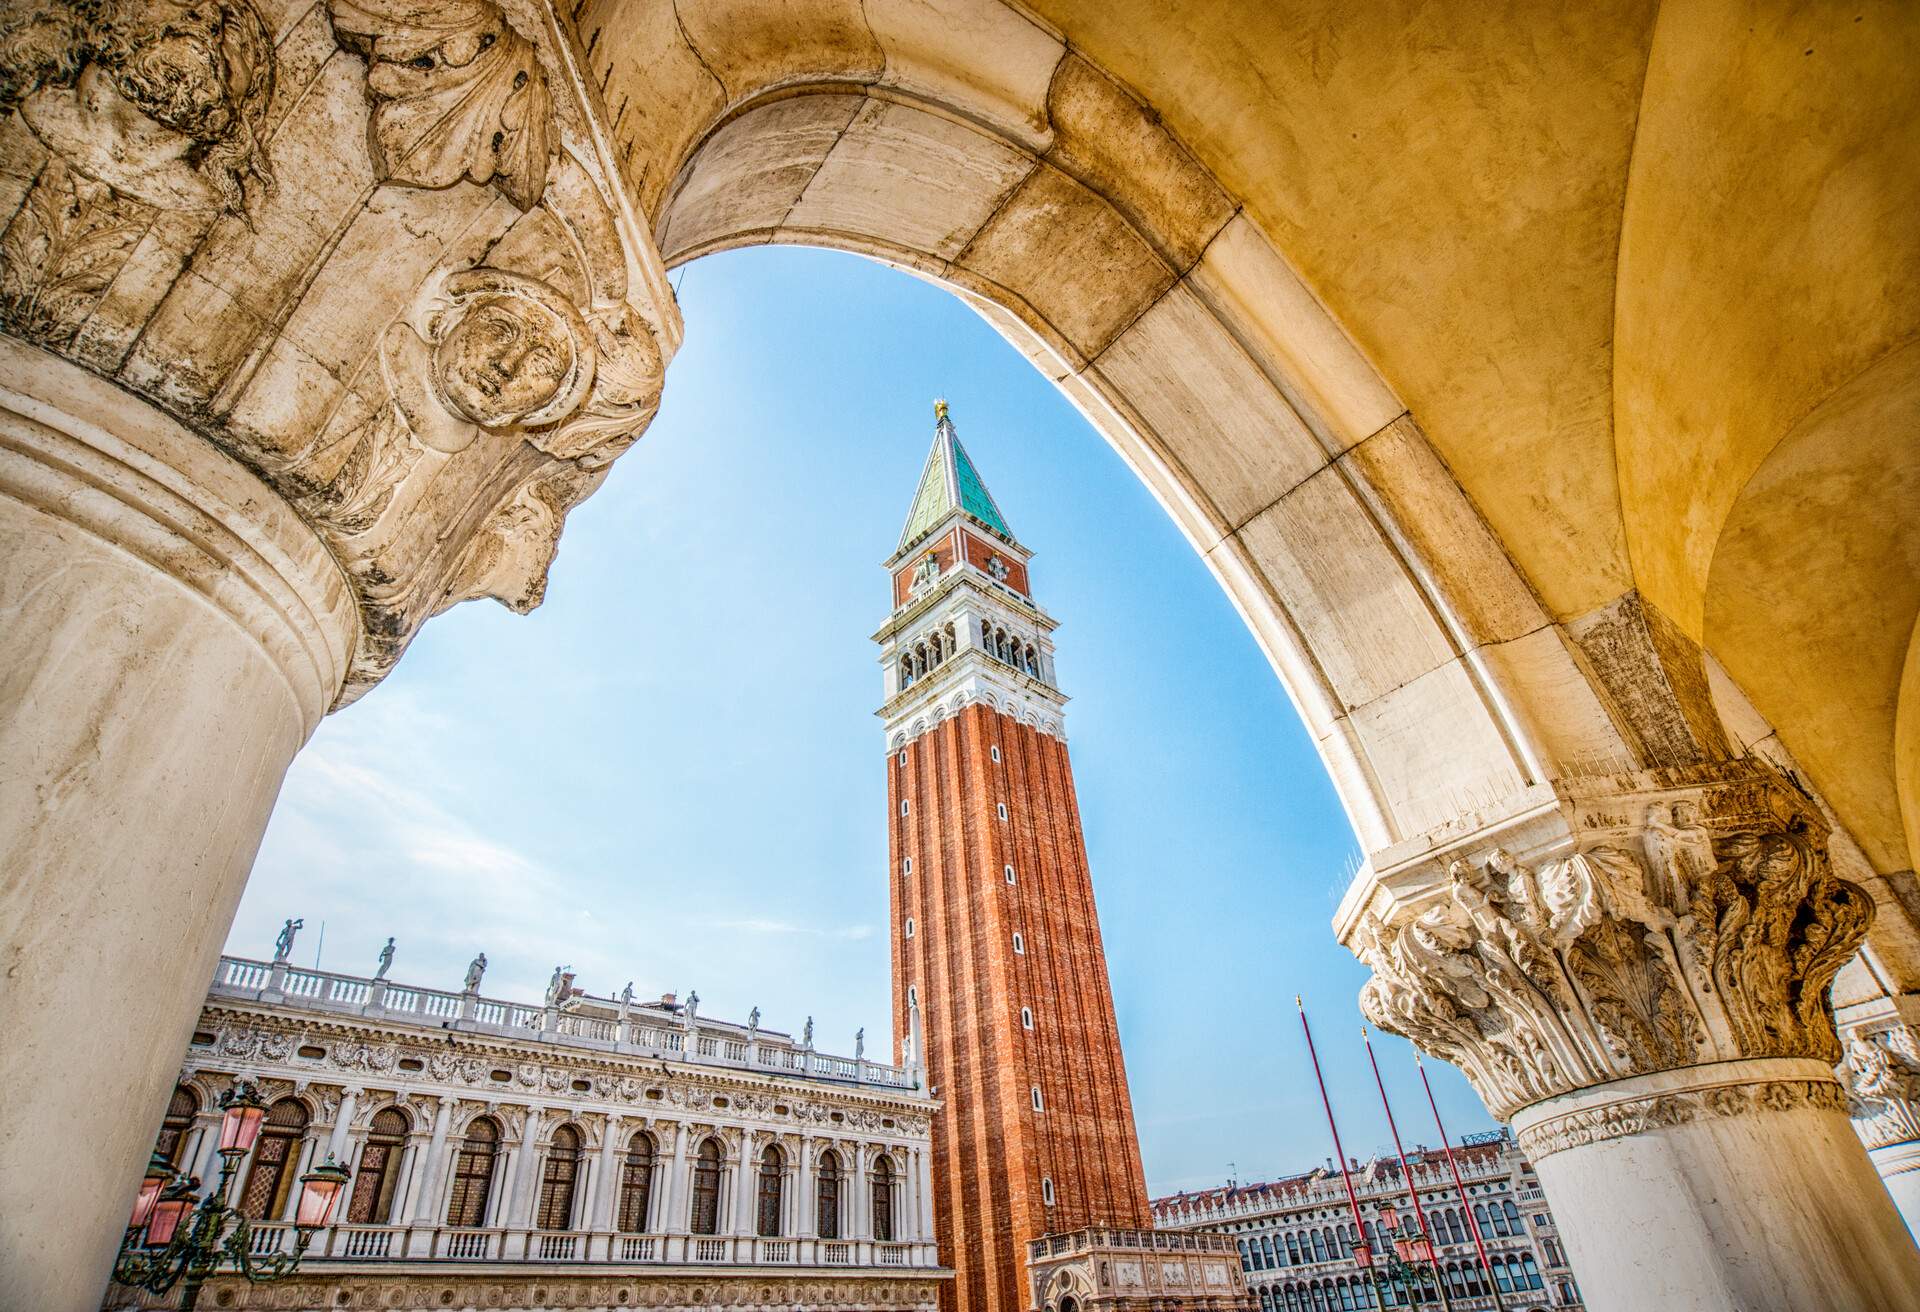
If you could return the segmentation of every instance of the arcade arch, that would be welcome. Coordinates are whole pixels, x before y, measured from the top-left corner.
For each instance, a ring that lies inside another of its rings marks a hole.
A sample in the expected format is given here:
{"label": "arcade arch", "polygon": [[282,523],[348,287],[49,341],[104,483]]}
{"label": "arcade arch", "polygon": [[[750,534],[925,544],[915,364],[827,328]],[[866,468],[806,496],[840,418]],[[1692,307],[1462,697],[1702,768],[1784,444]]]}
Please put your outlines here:
{"label": "arcade arch", "polygon": [[[952,287],[1068,393],[1167,507],[1241,610],[1314,735],[1368,858],[1335,926],[1376,971],[1369,1012],[1466,1069],[1491,1105],[1530,1137],[1595,1301],[1633,1302],[1635,1270],[1709,1271],[1724,1221],[1690,1206],[1682,1175],[1731,1171],[1704,1128],[1656,1123],[1676,1175],[1648,1190],[1672,1254],[1612,1250],[1616,1151],[1577,1129],[1679,1098],[1835,1146],[1819,1181],[1874,1259],[1782,1250],[1774,1275],[1869,1290],[1910,1284],[1914,1255],[1844,1140],[1823,989],[1880,909],[1870,953],[1881,992],[1914,988],[1912,621],[1919,601],[1852,562],[1914,541],[1875,472],[1912,470],[1912,361],[1920,254],[1878,219],[1914,210],[1920,183],[1888,157],[1916,116],[1912,16],[1783,32],[1733,13],[1601,5],[1576,17],[1446,6],[1394,18],[1272,7],[1167,20],[1143,0],[596,1],[512,23],[484,2],[466,20],[493,60],[515,60],[477,159],[376,150],[399,117],[365,72],[420,35],[378,4],[310,12],[261,0],[259,30],[324,57],[279,62],[295,94],[213,87],[278,160],[279,189],[238,174],[172,236],[186,253],[4,323],[4,687],[5,866],[35,873],[9,896],[11,973],[124,1007],[101,1027],[151,1035],[139,1062],[66,1053],[89,1106],[22,1101],[0,1147],[7,1190],[94,1198],[98,1232],[5,1205],[4,1245],[56,1271],[96,1262],[165,1101],[172,1065],[286,765],[322,714],[376,682],[430,613],[473,596],[537,605],[562,520],[647,419],[680,330],[664,271],[706,252],[767,240],[825,245],[873,256]],[[1645,905],[1660,876],[1728,864],[1736,897],[1760,846],[1806,874],[1793,919],[1825,936],[1764,995],[1705,1004],[1686,977],[1674,905]],[[553,332],[574,363],[542,402],[482,424],[436,353],[472,312]],[[1557,919],[1541,946],[1587,984],[1492,1004],[1469,945],[1530,924],[1521,891],[1544,872],[1592,883],[1592,920]],[[115,143],[39,136],[18,113],[1,125],[24,158],[62,150],[130,207],[150,180],[111,172]],[[68,1008],[7,1036],[4,1066],[29,1071],[82,1018]],[[1624,1036],[1592,993],[1597,957],[1655,1001]],[[1428,974],[1404,935],[1424,915],[1459,942],[1448,969]],[[1759,1152],[1727,1190],[1753,1200],[1801,1197]],[[43,1146],[53,1124],[103,1148],[85,1180]],[[1769,122],[1820,122],[1821,136],[1778,165]],[[97,945],[72,962],[36,928],[59,923]],[[1807,470],[1849,530],[1804,558],[1826,527]],[[1538,1031],[1524,1055],[1490,1021],[1504,1010]],[[1874,659],[1842,676],[1831,656],[1859,641]],[[53,65],[18,84],[64,93]],[[56,169],[6,193],[57,186]]]}

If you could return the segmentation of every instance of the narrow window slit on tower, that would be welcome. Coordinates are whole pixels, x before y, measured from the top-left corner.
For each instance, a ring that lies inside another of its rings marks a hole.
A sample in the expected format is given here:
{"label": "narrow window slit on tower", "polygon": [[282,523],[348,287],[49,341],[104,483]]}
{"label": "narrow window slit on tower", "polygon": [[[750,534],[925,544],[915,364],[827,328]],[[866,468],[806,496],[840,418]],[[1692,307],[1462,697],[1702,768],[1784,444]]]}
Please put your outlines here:
{"label": "narrow window slit on tower", "polygon": [[998,818],[1002,821],[1008,820],[1009,816],[1008,809],[1005,803],[999,803],[997,806],[997,812]]}
{"label": "narrow window slit on tower", "polygon": [[1016,883],[1015,868],[1010,864],[1004,865],[1004,875],[1006,883],[1011,885]]}
{"label": "narrow window slit on tower", "polygon": [[1023,936],[1019,931],[1015,931],[1012,936],[1013,951],[1018,955],[1024,955],[1024,940]]}

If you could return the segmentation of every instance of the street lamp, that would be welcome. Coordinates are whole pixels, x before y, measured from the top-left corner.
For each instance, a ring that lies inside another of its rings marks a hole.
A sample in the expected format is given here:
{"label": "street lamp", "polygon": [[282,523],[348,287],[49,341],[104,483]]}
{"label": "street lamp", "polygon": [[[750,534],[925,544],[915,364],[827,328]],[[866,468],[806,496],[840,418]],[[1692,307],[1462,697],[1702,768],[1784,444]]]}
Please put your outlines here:
{"label": "street lamp", "polygon": [[[1431,1276],[1443,1308],[1451,1309],[1451,1302],[1444,1272],[1439,1268],[1431,1239],[1420,1231],[1402,1235],[1400,1231],[1398,1213],[1384,1204],[1377,1213],[1384,1251],[1378,1263],[1389,1279],[1403,1284],[1416,1302],[1422,1276]],[[1362,1265],[1371,1265],[1373,1260],[1369,1253],[1369,1262]]]}
{"label": "street lamp", "polygon": [[324,1163],[299,1178],[301,1189],[295,1213],[294,1252],[258,1257],[251,1252],[251,1226],[227,1202],[235,1172],[260,1135],[266,1106],[251,1082],[238,1081],[219,1100],[222,1116],[218,1151],[222,1161],[218,1186],[195,1204],[199,1180],[175,1172],[156,1152],[142,1181],[112,1277],[115,1282],[162,1296],[181,1283],[180,1310],[194,1309],[202,1284],[225,1265],[251,1282],[265,1283],[291,1276],[298,1268],[316,1230],[328,1225],[351,1173],[328,1156]]}

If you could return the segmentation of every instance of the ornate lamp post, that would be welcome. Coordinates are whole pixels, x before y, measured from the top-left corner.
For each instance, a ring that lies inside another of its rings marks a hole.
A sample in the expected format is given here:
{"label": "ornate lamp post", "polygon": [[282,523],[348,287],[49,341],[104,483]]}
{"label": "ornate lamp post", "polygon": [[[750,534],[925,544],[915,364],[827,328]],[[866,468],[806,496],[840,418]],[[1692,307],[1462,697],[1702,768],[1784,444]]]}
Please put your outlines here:
{"label": "ornate lamp post", "polygon": [[251,1226],[227,1200],[238,1164],[251,1150],[264,1121],[265,1105],[252,1084],[240,1080],[218,1100],[223,1113],[220,1143],[221,1173],[218,1186],[195,1206],[198,1180],[176,1173],[156,1152],[144,1177],[113,1273],[114,1282],[162,1295],[181,1283],[180,1310],[194,1309],[203,1282],[225,1267],[256,1283],[281,1279],[296,1272],[316,1230],[328,1224],[351,1173],[328,1156],[324,1163],[298,1179],[301,1189],[295,1216],[296,1239],[293,1252],[258,1257],[251,1252]]}
{"label": "ornate lamp post", "polygon": [[1383,1205],[1378,1211],[1383,1252],[1376,1258],[1370,1254],[1368,1264],[1376,1264],[1389,1280],[1400,1282],[1416,1300],[1422,1276],[1431,1276],[1443,1308],[1450,1309],[1451,1303],[1444,1273],[1439,1267],[1431,1240],[1423,1233],[1401,1234],[1398,1213]]}

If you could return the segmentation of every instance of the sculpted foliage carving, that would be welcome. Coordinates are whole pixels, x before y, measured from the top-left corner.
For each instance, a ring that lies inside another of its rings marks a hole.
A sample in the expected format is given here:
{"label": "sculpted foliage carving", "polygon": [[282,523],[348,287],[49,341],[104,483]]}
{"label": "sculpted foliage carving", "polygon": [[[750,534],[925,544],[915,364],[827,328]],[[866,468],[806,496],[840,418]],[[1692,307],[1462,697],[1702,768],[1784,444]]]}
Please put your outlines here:
{"label": "sculpted foliage carving", "polygon": [[547,183],[551,105],[546,78],[533,45],[512,30],[499,8],[482,0],[454,0],[450,3],[414,3],[407,0],[334,0],[331,6],[335,30],[345,42],[369,57],[368,88],[374,102],[369,145],[380,180],[431,188],[444,188],[464,179],[495,186],[524,211],[539,202]]}
{"label": "sculpted foliage carving", "polygon": [[1618,1078],[1716,1060],[1764,1056],[1839,1059],[1826,993],[1832,978],[1865,936],[1873,908],[1864,890],[1831,874],[1822,827],[1769,777],[1638,803],[1643,822],[1597,826],[1629,834],[1527,867],[1503,849],[1450,863],[1440,895],[1391,925],[1368,913],[1355,933],[1355,950],[1376,972],[1360,995],[1368,1017],[1462,1067],[1498,1117],[1552,1095]]}
{"label": "sculpted foliage carving", "polygon": [[1874,1035],[1857,1031],[1848,1037],[1841,1078],[1849,1097],[1849,1111],[1867,1147],[1874,1148],[1920,1139],[1920,1039],[1910,1027],[1900,1026]]}

